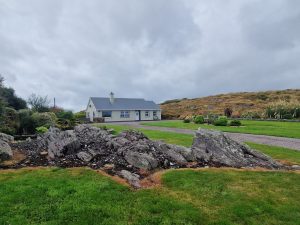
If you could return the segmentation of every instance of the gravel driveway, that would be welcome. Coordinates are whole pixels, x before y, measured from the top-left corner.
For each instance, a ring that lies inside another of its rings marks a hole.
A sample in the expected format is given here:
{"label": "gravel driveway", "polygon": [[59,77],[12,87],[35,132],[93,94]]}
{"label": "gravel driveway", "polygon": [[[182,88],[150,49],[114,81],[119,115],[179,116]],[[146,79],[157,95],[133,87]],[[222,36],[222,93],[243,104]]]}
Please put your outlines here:
{"label": "gravel driveway", "polygon": [[[261,144],[283,147],[298,150],[300,151],[300,139],[292,138],[279,137],[262,135],[245,134],[241,133],[233,133],[225,132],[228,136],[237,141],[244,142],[253,142]],[[112,124],[131,126],[135,128],[141,128],[151,130],[155,130],[172,132],[186,134],[194,134],[195,131],[191,130],[178,128],[158,127],[142,125],[138,122],[117,122]]]}

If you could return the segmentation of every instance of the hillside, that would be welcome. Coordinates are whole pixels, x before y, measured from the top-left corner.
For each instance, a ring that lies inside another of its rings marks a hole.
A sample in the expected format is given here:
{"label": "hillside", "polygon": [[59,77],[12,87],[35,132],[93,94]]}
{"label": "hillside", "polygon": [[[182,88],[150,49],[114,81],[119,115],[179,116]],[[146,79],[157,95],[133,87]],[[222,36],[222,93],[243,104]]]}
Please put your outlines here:
{"label": "hillside", "polygon": [[215,114],[223,114],[225,108],[230,107],[233,111],[233,116],[241,116],[246,113],[251,112],[256,112],[260,113],[264,112],[267,105],[273,102],[281,100],[291,101],[295,100],[300,101],[300,89],[288,89],[286,90],[275,91],[255,92],[245,92],[222,94],[211,96],[199,98],[189,99],[176,99],[167,101],[161,104],[162,114],[165,118],[185,118],[186,116],[197,115],[205,115],[210,113]]}

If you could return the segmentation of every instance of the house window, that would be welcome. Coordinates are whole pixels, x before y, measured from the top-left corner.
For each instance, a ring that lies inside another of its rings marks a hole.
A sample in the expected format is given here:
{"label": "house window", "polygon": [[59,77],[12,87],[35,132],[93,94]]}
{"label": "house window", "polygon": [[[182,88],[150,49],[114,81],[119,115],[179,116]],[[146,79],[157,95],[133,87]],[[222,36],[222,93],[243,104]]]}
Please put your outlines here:
{"label": "house window", "polygon": [[145,117],[150,117],[150,115],[149,111],[145,111]]}
{"label": "house window", "polygon": [[154,117],[157,116],[157,111],[153,111],[153,115]]}
{"label": "house window", "polygon": [[129,118],[130,116],[130,115],[129,111],[121,111],[120,116],[120,118]]}
{"label": "house window", "polygon": [[102,111],[102,117],[111,117],[112,115],[112,111]]}

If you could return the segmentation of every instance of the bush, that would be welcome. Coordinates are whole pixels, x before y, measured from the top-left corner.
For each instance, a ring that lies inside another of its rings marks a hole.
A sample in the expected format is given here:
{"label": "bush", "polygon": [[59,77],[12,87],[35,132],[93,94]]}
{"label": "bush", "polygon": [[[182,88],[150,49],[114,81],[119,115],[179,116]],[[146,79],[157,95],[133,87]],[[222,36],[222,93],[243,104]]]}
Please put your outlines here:
{"label": "bush", "polygon": [[214,114],[211,114],[207,115],[207,116],[206,120],[207,124],[214,124],[214,123],[218,118],[219,116]]}
{"label": "bush", "polygon": [[190,119],[186,118],[183,120],[183,123],[190,123],[192,121]]}
{"label": "bush", "polygon": [[228,121],[227,117],[223,116],[221,116],[216,120],[215,120],[213,124],[216,126],[227,126],[228,122]]}
{"label": "bush", "polygon": [[196,124],[203,124],[204,122],[204,117],[201,115],[197,115],[199,116],[195,116],[193,122]]}
{"label": "bush", "polygon": [[60,129],[64,130],[73,129],[76,123],[75,121],[75,117],[72,111],[60,111],[57,113],[56,114],[58,118],[57,125]]}
{"label": "bush", "polygon": [[293,115],[291,114],[286,114],[282,116],[282,119],[293,119]]}
{"label": "bush", "polygon": [[14,135],[16,134],[18,130],[20,125],[19,122],[19,118],[16,110],[12,108],[7,107],[3,109],[3,110],[0,123],[0,132],[2,132],[10,135]]}
{"label": "bush", "polygon": [[224,109],[224,115],[227,117],[231,117],[233,112],[234,111],[230,108],[228,107]]}
{"label": "bush", "polygon": [[24,110],[19,110],[18,112],[20,123],[20,125],[18,133],[21,134],[31,134],[35,133],[35,128],[33,118],[31,117],[32,113],[32,111],[28,109],[22,109]]}
{"label": "bush", "polygon": [[86,113],[83,111],[79,111],[81,112],[78,112],[74,114],[74,118],[77,120],[85,120],[86,116]]}
{"label": "bush", "polygon": [[241,126],[242,125],[240,120],[233,120],[231,121],[230,121],[229,125],[232,126]]}
{"label": "bush", "polygon": [[43,126],[48,128],[56,125],[57,119],[56,115],[54,113],[48,112],[41,113],[35,112],[37,113],[33,113],[32,116],[31,115],[33,121],[34,127],[39,127]]}
{"label": "bush", "polygon": [[48,128],[41,126],[42,127],[37,127],[36,129],[36,133],[41,134],[48,132]]}

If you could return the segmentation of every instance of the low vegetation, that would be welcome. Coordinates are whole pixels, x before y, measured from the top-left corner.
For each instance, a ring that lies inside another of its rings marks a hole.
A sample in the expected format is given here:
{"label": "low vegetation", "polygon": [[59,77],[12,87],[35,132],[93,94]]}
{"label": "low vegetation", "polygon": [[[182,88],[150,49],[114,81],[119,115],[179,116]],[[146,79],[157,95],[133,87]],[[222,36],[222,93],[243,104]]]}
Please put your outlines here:
{"label": "low vegetation", "polygon": [[179,128],[195,130],[200,127],[210,129],[214,129],[228,132],[243,133],[255,134],[262,135],[266,135],[284,137],[296,138],[300,138],[300,122],[289,122],[267,121],[260,121],[242,120],[242,126],[238,127],[222,126],[216,126],[204,124],[184,123],[178,120],[174,120],[170,121],[151,122],[141,123],[144,125],[151,126],[166,127]]}
{"label": "low vegetation", "polygon": [[66,169],[50,168],[46,169],[24,169],[12,171],[0,171],[0,224],[101,224],[109,225],[122,224],[190,224],[239,224],[268,225],[272,224],[295,225],[299,223],[300,198],[298,191],[300,187],[300,174],[289,172],[278,172],[248,171],[228,169],[174,170],[163,174],[161,186],[151,189],[145,189],[134,191],[123,185],[117,183],[111,179],[91,170],[82,168]]}
{"label": "low vegetation", "polygon": [[[223,115],[230,117],[249,118],[247,119],[258,118],[274,118],[267,114],[266,110],[271,106],[269,103],[280,104],[284,101],[284,105],[290,105],[288,109],[295,109],[292,111],[285,111],[283,115],[280,108],[276,112],[277,118],[289,117],[289,114],[294,115],[293,118],[299,118],[300,114],[295,115],[295,110],[298,106],[297,112],[299,112],[300,93],[300,89],[287,89],[289,90],[258,92],[247,92],[223,94],[193,99],[180,99],[166,101],[165,103],[161,104],[163,118],[167,119],[176,118],[184,119],[188,116],[197,115],[209,115],[207,114]],[[295,102],[297,106],[291,107]],[[274,107],[271,108],[273,111]]]}
{"label": "low vegetation", "polygon": [[85,117],[85,112],[74,113],[70,111],[57,107],[49,107],[49,99],[45,96],[40,96],[33,94],[28,98],[27,102],[23,99],[15,95],[14,89],[6,87],[4,84],[4,80],[0,75],[0,132],[6,133],[11,135],[34,134],[40,132],[40,127],[44,127],[47,129],[51,126],[55,126],[64,129],[68,129],[73,128],[76,123],[80,123]]}

